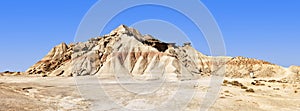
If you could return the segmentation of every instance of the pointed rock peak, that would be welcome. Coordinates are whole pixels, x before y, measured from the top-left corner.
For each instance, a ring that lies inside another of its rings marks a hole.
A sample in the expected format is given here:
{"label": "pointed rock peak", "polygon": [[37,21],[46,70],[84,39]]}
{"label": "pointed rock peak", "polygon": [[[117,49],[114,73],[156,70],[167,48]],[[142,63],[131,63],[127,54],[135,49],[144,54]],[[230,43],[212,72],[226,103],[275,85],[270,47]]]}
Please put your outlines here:
{"label": "pointed rock peak", "polygon": [[59,48],[64,50],[68,49],[68,45],[67,44],[63,42],[63,43],[60,44],[55,47],[55,48]]}
{"label": "pointed rock peak", "polygon": [[119,33],[127,33],[129,28],[126,26],[122,24],[123,25],[118,26],[117,28],[112,31],[111,31],[110,35],[113,36]]}
{"label": "pointed rock peak", "polygon": [[136,36],[141,36],[140,32],[139,31],[135,29],[122,24],[123,25],[118,26],[115,30],[111,31],[110,36],[114,36],[120,34],[130,34]]}
{"label": "pointed rock peak", "polygon": [[129,27],[128,29],[128,26],[121,24],[122,25],[118,26],[119,27],[114,30],[118,31],[128,31]]}
{"label": "pointed rock peak", "polygon": [[62,43],[58,45],[51,49],[51,50],[46,56],[44,59],[46,58],[47,59],[51,59],[52,57],[53,56],[59,54],[61,54],[67,52],[67,51],[69,48],[67,44],[66,43]]}
{"label": "pointed rock peak", "polygon": [[123,28],[127,29],[129,27],[123,24],[121,24],[118,28]]}
{"label": "pointed rock peak", "polygon": [[57,46],[67,47],[67,44],[63,42],[62,43]]}
{"label": "pointed rock peak", "polygon": [[185,47],[192,47],[192,44],[189,42],[187,42],[182,45]]}

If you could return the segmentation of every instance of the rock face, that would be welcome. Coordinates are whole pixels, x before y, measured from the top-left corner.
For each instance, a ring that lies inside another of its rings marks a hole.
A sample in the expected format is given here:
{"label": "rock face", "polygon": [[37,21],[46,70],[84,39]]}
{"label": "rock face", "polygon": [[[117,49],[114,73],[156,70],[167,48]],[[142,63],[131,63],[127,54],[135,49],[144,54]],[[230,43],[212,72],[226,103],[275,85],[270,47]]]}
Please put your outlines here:
{"label": "rock face", "polygon": [[[69,62],[70,62],[72,53],[72,45],[68,46],[67,44],[63,43],[60,44],[52,49],[42,60],[38,62],[27,70],[26,72],[29,74],[50,74],[54,71],[58,69],[65,64]],[[59,75],[58,73],[57,75]]]}
{"label": "rock face", "polygon": [[[160,41],[149,35],[142,35],[136,30],[123,25],[121,25],[109,34],[102,37],[93,38],[87,41],[68,45],[63,43],[55,47],[41,60],[27,70],[26,73],[31,74],[38,74],[46,76],[85,76],[89,75],[106,76],[108,77],[113,75],[122,76],[130,75],[132,77],[144,79],[158,79],[164,77],[168,79],[175,80],[204,76],[208,76],[217,71],[220,67],[225,65],[225,75],[229,77],[249,77],[249,73],[253,73],[255,77],[284,77],[286,72],[285,68],[264,61],[241,57],[213,57],[204,55],[196,50],[188,43],[184,44],[184,46],[177,46],[173,43],[167,43]],[[291,67],[292,72],[297,73],[299,72],[299,68]]]}
{"label": "rock face", "polygon": [[254,77],[283,77],[285,73],[285,69],[282,67],[265,61],[248,58],[242,57],[235,57],[233,58],[227,62],[226,67],[227,68],[226,72],[226,76],[231,77],[250,77],[250,73],[254,74]]}
{"label": "rock face", "polygon": [[300,74],[300,66],[291,66],[289,67],[290,71],[291,71],[295,73]]}

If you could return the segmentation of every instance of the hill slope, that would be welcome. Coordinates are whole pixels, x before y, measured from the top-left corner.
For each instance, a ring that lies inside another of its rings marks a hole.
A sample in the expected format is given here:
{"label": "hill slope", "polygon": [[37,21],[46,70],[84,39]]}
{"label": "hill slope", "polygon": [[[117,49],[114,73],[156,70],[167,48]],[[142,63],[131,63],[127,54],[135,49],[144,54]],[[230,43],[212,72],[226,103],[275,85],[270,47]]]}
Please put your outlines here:
{"label": "hill slope", "polygon": [[265,61],[241,57],[215,57],[207,56],[197,51],[188,42],[183,46],[177,46],[172,43],[167,43],[160,41],[149,35],[141,35],[136,29],[130,28],[124,25],[123,24],[109,34],[102,37],[93,38],[87,41],[68,45],[64,43],[60,44],[52,49],[43,59],[35,64],[26,71],[26,73],[31,75],[56,76],[84,76],[88,75],[107,76],[111,76],[115,74],[128,74],[134,77],[144,79],[157,79],[163,77],[174,80],[189,78],[193,78],[212,75],[215,72],[222,66],[226,66],[224,75],[228,77],[249,77],[249,73],[253,73],[255,77],[274,77],[285,78],[292,74],[286,75],[287,70],[294,74],[299,73]]}

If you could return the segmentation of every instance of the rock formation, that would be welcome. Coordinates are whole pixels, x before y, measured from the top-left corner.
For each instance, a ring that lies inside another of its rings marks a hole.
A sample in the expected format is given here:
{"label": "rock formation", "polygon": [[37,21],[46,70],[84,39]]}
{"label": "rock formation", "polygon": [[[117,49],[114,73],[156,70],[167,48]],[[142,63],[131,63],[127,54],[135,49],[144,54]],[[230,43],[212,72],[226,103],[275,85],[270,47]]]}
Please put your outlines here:
{"label": "rock formation", "polygon": [[[122,74],[129,75],[136,78],[149,79],[157,79],[163,77],[174,80],[196,77],[208,76],[217,71],[219,67],[226,65],[225,75],[229,77],[249,77],[249,73],[253,73],[255,77],[285,77],[286,69],[282,67],[265,61],[241,57],[213,57],[204,55],[196,50],[188,43],[183,46],[177,46],[173,43],[167,43],[160,41],[149,35],[142,35],[136,30],[123,25],[121,25],[109,34],[101,37],[92,38],[87,41],[68,45],[63,43],[55,47],[41,60],[27,70],[26,73],[32,75],[55,76],[85,76],[89,75],[106,76],[104,75],[111,76],[115,74]],[[290,68],[291,72],[299,74],[299,67],[294,66]]]}
{"label": "rock formation", "polygon": [[[51,74],[52,72],[57,72],[57,68],[58,69],[64,65],[70,62],[72,53],[72,45],[68,46],[67,44],[63,43],[60,44],[52,49],[44,58],[35,64],[30,68],[26,71],[29,74]],[[56,76],[58,76],[60,72],[58,74],[56,73]]]}
{"label": "rock formation", "polygon": [[250,77],[250,75],[248,74],[253,73],[254,75],[254,77],[283,77],[285,73],[285,69],[282,67],[265,61],[261,60],[254,59],[242,57],[235,57],[233,58],[227,62],[226,67],[227,68],[226,73],[227,71],[226,76],[231,77]]}

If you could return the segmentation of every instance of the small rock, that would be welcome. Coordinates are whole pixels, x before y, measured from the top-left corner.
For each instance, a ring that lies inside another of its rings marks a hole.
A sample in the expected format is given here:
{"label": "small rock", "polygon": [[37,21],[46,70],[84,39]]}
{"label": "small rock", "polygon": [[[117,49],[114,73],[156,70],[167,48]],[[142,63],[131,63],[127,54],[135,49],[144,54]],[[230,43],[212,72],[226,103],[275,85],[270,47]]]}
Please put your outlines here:
{"label": "small rock", "polygon": [[228,83],[228,80],[224,80],[223,82],[224,84]]}
{"label": "small rock", "polygon": [[267,82],[276,82],[276,80],[270,80]]}
{"label": "small rock", "polygon": [[219,98],[224,99],[227,97],[222,96]]}
{"label": "small rock", "polygon": [[24,87],[26,88],[22,88],[22,90],[26,90],[33,89],[33,87]]}
{"label": "small rock", "polygon": [[249,88],[245,86],[241,86],[241,89],[247,89]]}
{"label": "small rock", "polygon": [[255,92],[254,89],[250,88],[245,91],[248,92],[254,93]]}

